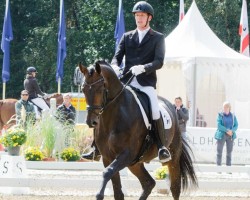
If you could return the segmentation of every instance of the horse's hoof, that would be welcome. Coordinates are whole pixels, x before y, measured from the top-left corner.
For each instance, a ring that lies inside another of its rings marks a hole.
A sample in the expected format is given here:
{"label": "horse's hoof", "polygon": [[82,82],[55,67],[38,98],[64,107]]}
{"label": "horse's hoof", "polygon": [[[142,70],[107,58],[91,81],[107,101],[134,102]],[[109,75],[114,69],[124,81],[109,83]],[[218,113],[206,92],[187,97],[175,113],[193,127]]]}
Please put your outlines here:
{"label": "horse's hoof", "polygon": [[104,195],[99,193],[99,194],[96,195],[96,200],[103,200],[104,199]]}

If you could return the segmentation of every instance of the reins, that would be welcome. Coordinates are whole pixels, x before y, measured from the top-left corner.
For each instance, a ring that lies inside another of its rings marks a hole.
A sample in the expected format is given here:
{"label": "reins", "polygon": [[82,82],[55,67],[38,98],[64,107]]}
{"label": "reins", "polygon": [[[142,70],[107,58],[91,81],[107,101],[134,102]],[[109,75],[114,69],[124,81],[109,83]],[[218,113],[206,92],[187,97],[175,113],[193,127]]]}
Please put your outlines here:
{"label": "reins", "polygon": [[[128,81],[124,86],[123,84],[123,88],[121,90],[113,99],[103,106],[104,107],[100,110],[99,115],[101,115],[103,113],[104,109],[105,109],[117,99],[125,89],[127,85],[131,82],[135,75],[132,75]],[[128,75],[130,71],[128,71],[123,77],[127,76]]]}
{"label": "reins", "polygon": [[[107,96],[107,92],[105,92],[105,96],[103,98],[103,103],[104,101],[103,105],[91,106],[87,106],[87,110],[90,111],[101,109],[100,110],[98,114],[96,113],[97,115],[101,115],[107,107],[116,101],[117,99],[122,93],[125,89],[127,85],[131,82],[135,75],[132,75],[125,85],[123,85],[122,89],[117,93],[119,94],[116,94],[114,98],[106,103]],[[90,90],[92,86],[102,81],[104,81],[104,78],[103,77],[94,82],[90,84],[88,84],[88,83],[84,81],[84,84],[89,87]],[[128,72],[121,77],[122,78],[126,77],[130,72],[129,70]]]}

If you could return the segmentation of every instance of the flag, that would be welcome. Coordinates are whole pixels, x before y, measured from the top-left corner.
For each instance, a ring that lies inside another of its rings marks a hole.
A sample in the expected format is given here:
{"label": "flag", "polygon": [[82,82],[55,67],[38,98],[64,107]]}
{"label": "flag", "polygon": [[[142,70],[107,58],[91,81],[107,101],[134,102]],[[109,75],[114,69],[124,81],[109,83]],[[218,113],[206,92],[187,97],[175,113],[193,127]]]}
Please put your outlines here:
{"label": "flag", "polygon": [[184,17],[185,13],[184,12],[184,0],[180,0],[179,7],[179,24],[181,22]]}
{"label": "flag", "polygon": [[240,49],[240,53],[241,53],[246,56],[249,56],[249,36],[248,19],[247,8],[247,4],[246,0],[243,0],[241,14],[239,30],[239,34],[241,37]]}
{"label": "flag", "polygon": [[124,17],[123,11],[122,0],[119,0],[119,6],[117,16],[115,31],[114,36],[116,42],[115,45],[116,50],[119,43],[121,38],[125,32],[125,28]]}
{"label": "flag", "polygon": [[57,82],[59,77],[62,81],[64,71],[63,68],[63,64],[64,60],[66,57],[66,27],[65,23],[64,8],[64,0],[60,0],[60,20],[59,25],[58,40],[58,44],[57,61],[57,65],[56,78]]}
{"label": "flag", "polygon": [[2,36],[1,44],[1,48],[4,54],[3,57],[2,75],[2,79],[3,83],[5,83],[9,80],[10,76],[10,41],[13,40],[13,35],[11,19],[10,11],[9,0],[6,0],[6,6],[4,20]]}

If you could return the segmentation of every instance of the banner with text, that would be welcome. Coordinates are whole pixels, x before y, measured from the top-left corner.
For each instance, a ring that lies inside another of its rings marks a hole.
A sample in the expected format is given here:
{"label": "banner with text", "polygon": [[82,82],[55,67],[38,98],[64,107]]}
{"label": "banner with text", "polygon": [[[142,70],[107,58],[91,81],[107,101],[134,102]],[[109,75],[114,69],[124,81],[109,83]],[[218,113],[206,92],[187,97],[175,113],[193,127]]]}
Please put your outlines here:
{"label": "banner with text", "polygon": [[[195,158],[195,162],[200,163],[216,163],[216,155],[217,141],[214,137],[216,129],[217,128],[209,128],[191,127],[187,127],[187,131],[188,141],[194,153]],[[250,163],[250,129],[241,129],[236,132],[237,136],[237,137],[234,141],[234,145],[232,155],[232,165],[235,164],[249,165]],[[222,156],[223,160],[222,164],[225,165],[226,151],[226,145],[225,143]]]}

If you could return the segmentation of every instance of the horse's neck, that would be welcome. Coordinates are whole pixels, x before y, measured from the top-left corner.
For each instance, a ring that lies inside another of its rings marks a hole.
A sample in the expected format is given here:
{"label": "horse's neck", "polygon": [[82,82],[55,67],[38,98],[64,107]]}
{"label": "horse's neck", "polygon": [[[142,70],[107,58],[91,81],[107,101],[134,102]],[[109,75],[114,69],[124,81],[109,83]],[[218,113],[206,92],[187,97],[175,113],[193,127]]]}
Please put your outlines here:
{"label": "horse's neck", "polygon": [[[106,112],[105,116],[107,115],[111,118],[117,118],[117,115],[122,116],[123,113],[124,112],[124,107],[127,108],[129,108],[134,105],[137,104],[135,99],[133,95],[130,91],[125,88],[121,88],[123,89],[117,90],[116,96],[109,101],[108,101],[106,109],[105,107]],[[117,114],[114,114],[115,113]]]}

